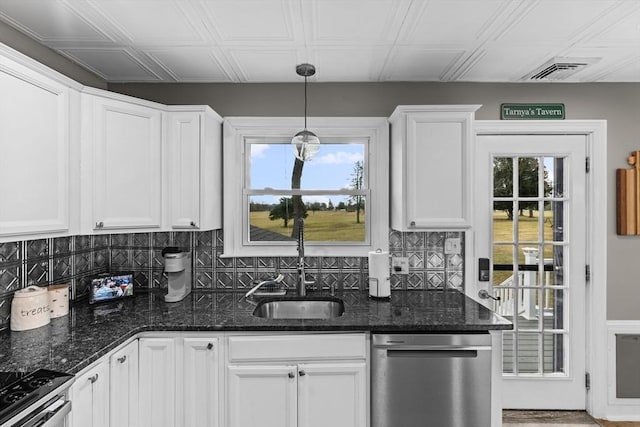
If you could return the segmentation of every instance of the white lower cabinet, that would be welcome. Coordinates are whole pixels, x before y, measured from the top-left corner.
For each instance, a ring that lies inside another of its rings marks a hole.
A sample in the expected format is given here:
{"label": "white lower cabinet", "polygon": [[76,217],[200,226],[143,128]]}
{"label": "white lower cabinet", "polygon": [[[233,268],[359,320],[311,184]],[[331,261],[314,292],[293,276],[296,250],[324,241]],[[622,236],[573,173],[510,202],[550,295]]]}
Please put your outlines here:
{"label": "white lower cabinet", "polygon": [[139,386],[138,369],[139,365],[138,358],[138,339],[112,354],[109,358],[109,372],[110,376],[109,399],[109,425],[112,427],[137,427],[139,424],[138,408]]}
{"label": "white lower cabinet", "polygon": [[176,375],[176,352],[177,340],[173,338],[139,338],[139,426],[144,427],[171,427],[178,426],[176,415],[176,391],[177,386]]}
{"label": "white lower cabinet", "polygon": [[230,365],[227,371],[227,383],[228,427],[250,427],[254,426],[269,427],[295,427],[297,423],[297,396],[296,365],[248,365],[244,366]]}
{"label": "white lower cabinet", "polygon": [[309,335],[247,336],[230,337],[228,343],[227,388],[226,396],[227,427],[249,427],[258,425],[269,427],[366,427],[368,423],[368,385],[366,353],[367,342],[365,334],[309,334]]}
{"label": "white lower cabinet", "polygon": [[298,427],[363,427],[367,425],[367,408],[366,363],[364,361],[351,363],[311,363],[298,365]]}
{"label": "white lower cabinet", "polygon": [[77,376],[70,390],[70,395],[72,403],[72,409],[70,419],[71,423],[71,427],[109,427],[109,365],[107,359],[102,359],[101,361]]}
{"label": "white lower cabinet", "polygon": [[218,427],[220,423],[220,395],[219,390],[221,382],[221,369],[219,357],[219,338],[205,337],[188,338],[183,338],[183,360],[182,391],[181,396],[183,421],[180,425],[186,427]]}

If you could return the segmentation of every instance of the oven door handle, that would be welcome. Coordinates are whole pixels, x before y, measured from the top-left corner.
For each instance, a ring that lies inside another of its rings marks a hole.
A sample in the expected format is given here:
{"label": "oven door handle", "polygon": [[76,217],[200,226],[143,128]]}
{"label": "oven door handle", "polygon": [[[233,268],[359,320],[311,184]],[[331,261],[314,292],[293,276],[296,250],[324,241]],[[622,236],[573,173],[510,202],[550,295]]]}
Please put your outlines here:
{"label": "oven door handle", "polygon": [[20,425],[20,427],[53,427],[65,425],[64,420],[67,415],[71,410],[71,401],[66,401],[63,405],[54,410],[49,409],[51,408],[46,408],[36,416],[30,419],[27,423]]}

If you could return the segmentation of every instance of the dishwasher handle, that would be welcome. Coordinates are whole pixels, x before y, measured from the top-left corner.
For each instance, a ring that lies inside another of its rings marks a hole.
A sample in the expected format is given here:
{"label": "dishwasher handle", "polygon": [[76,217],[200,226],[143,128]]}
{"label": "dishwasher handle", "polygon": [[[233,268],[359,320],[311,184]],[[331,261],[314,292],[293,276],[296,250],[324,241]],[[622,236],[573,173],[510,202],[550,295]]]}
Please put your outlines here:
{"label": "dishwasher handle", "polygon": [[419,358],[423,359],[432,358],[476,358],[478,355],[478,349],[466,348],[460,348],[456,349],[407,349],[403,350],[391,349],[387,349],[387,358]]}

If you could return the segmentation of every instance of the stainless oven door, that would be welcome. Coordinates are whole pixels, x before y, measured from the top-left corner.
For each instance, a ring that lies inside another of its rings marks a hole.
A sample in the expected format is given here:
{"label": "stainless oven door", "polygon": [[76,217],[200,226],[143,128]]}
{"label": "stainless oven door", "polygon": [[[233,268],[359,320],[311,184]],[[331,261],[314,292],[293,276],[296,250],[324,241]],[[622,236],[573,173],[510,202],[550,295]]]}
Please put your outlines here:
{"label": "stainless oven door", "polygon": [[60,396],[30,416],[14,425],[17,427],[66,427],[67,423],[67,416],[71,410],[71,401],[67,400],[65,396]]}

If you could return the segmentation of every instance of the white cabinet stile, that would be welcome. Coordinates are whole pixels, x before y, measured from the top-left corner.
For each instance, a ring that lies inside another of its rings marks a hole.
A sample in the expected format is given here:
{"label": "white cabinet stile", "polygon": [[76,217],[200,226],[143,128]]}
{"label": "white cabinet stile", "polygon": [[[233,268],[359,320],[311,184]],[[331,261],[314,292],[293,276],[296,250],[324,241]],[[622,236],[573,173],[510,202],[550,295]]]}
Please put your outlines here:
{"label": "white cabinet stile", "polygon": [[474,113],[481,106],[475,105],[453,105],[417,106],[398,106],[390,118],[391,130],[391,228],[401,231],[412,231],[434,229],[463,230],[470,227],[472,162],[471,155]]}
{"label": "white cabinet stile", "polygon": [[176,394],[177,388],[176,365],[176,338],[140,338],[139,344],[139,426],[144,427],[172,427],[179,426],[176,415]]}
{"label": "white cabinet stile", "polygon": [[94,366],[83,373],[76,378],[70,390],[70,394],[72,402],[72,409],[70,417],[71,427],[109,427],[109,365],[107,360],[103,359]]}
{"label": "white cabinet stile", "polygon": [[109,405],[110,411],[109,422],[111,427],[137,427],[139,424],[138,398],[139,394],[138,361],[138,340],[134,340],[122,349],[115,352],[109,357],[110,373]]}

